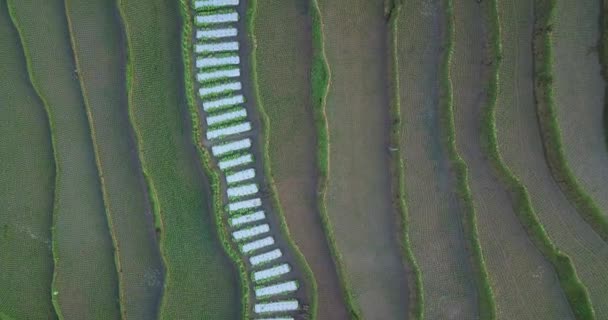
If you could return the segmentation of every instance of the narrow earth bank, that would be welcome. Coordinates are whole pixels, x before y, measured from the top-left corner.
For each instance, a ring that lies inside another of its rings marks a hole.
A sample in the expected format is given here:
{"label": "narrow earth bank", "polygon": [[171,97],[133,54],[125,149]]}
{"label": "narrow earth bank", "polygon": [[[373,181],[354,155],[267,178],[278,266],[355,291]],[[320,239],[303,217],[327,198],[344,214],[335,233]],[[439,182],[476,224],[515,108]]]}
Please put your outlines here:
{"label": "narrow earth bank", "polygon": [[605,182],[608,181],[608,150],[605,142],[604,121],[601,115],[604,111],[606,82],[602,78],[597,46],[600,38],[600,0],[573,1],[569,0],[559,0],[554,2],[555,6],[552,32],[550,36],[553,51],[552,60],[548,62],[551,66],[554,103],[547,107],[551,108],[549,117],[542,117],[548,111],[541,111],[541,123],[545,123],[544,128],[555,127],[555,132],[545,129],[545,140],[548,156],[554,175],[563,189],[582,214],[602,236],[604,240],[608,240],[608,187]]}
{"label": "narrow earth bank", "polygon": [[457,182],[445,144],[445,130],[442,126],[440,107],[440,65],[446,49],[446,19],[442,1],[436,0],[427,2],[405,2],[395,15],[396,59],[396,98],[400,106],[400,118],[402,129],[399,142],[400,154],[404,164],[405,194],[409,220],[407,226],[412,251],[421,271],[423,291],[423,315],[429,319],[473,319],[478,317],[478,296],[467,239],[464,234],[465,208],[456,192]]}
{"label": "narrow earth bank", "polygon": [[453,95],[453,105],[456,134],[455,138],[458,151],[469,168],[469,180],[477,222],[477,227],[484,260],[486,264],[496,303],[496,318],[503,319],[573,318],[573,316],[553,268],[529,239],[516,214],[514,200],[504,184],[499,179],[485,151],[482,136],[483,119],[488,103],[488,89],[493,63],[497,63],[489,50],[492,32],[488,21],[490,17],[488,4],[454,1],[454,52],[451,62],[449,79]]}
{"label": "narrow earth bank", "polygon": [[[578,275],[588,290],[596,310],[596,316],[602,317],[601,306],[605,304],[608,286],[608,247],[598,234],[581,218],[553,178],[545,158],[542,139],[536,113],[533,72],[534,66],[533,53],[529,45],[533,40],[534,14],[534,2],[519,1],[499,1],[499,8],[503,54],[499,74],[499,90],[496,109],[496,131],[499,151],[505,164],[521,182],[529,195],[532,207],[550,239],[559,250],[571,258]],[[573,288],[574,284],[567,287]]]}

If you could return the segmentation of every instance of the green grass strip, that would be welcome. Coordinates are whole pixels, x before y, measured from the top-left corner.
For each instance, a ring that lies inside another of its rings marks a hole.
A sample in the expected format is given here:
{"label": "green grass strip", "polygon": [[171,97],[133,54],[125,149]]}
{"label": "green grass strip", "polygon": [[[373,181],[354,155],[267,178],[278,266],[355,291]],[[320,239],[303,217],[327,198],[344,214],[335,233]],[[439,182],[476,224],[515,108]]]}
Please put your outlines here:
{"label": "green grass strip", "polygon": [[459,154],[456,147],[455,127],[453,97],[453,90],[450,69],[454,47],[455,36],[454,25],[453,0],[445,0],[447,35],[445,47],[445,55],[442,61],[440,69],[441,74],[440,89],[442,93],[440,99],[442,127],[446,129],[447,150],[452,164],[455,170],[457,181],[457,192],[462,200],[466,217],[464,222],[465,230],[464,234],[469,244],[474,262],[472,266],[476,277],[476,284],[479,295],[479,319],[496,319],[496,309],[493,292],[489,281],[487,268],[483,256],[480,242],[478,236],[477,220],[476,213],[469,184],[468,166]]}
{"label": "green grass strip", "polygon": [[411,269],[411,274],[410,278],[413,278],[413,284],[410,284],[410,311],[409,309],[410,318],[418,320],[424,319],[424,288],[422,278],[422,273],[414,255],[409,238],[409,213],[407,202],[405,171],[405,165],[401,153],[401,134],[402,130],[401,111],[399,67],[398,54],[397,50],[398,46],[398,21],[400,12],[402,7],[391,1],[390,10],[386,13],[389,18],[389,48],[390,52],[389,71],[389,79],[390,89],[392,93],[390,105],[390,120],[391,124],[390,133],[391,160],[392,170],[396,170],[396,175],[393,175],[393,188],[396,192],[396,198],[398,210],[401,214],[402,246],[405,262]]}
{"label": "green grass strip", "polygon": [[312,320],[317,318],[318,300],[318,294],[317,283],[310,267],[298,247],[293,241],[286,222],[284,212],[278,198],[278,192],[271,173],[271,161],[269,152],[270,130],[269,118],[260,97],[260,91],[257,70],[256,50],[255,23],[257,16],[257,0],[250,0],[248,5],[246,18],[247,26],[247,31],[252,47],[250,59],[252,81],[257,108],[259,112],[262,124],[263,142],[262,151],[263,155],[264,173],[269,185],[271,195],[272,207],[276,210],[280,223],[281,234],[294,254],[296,261],[301,269],[305,279],[307,289],[307,295],[310,302],[309,311]]}
{"label": "green grass strip", "polygon": [[497,0],[488,0],[484,5],[486,13],[485,18],[490,31],[488,40],[490,52],[491,74],[487,89],[488,97],[488,104],[484,111],[483,121],[481,129],[482,139],[488,155],[491,161],[515,198],[515,210],[521,223],[529,236],[536,246],[550,262],[556,270],[560,284],[575,315],[576,319],[595,319],[594,314],[586,288],[581,282],[569,257],[559,250],[551,240],[539,220],[534,210],[526,188],[504,163],[499,151],[496,132],[496,120],[495,115],[499,85],[499,70],[502,52],[500,26],[497,4]]}
{"label": "green grass strip", "polygon": [[[557,114],[555,110],[553,92],[553,77],[552,70],[553,66],[552,45],[552,27],[554,16],[555,0],[535,0],[535,29],[534,50],[535,68],[534,72],[535,82],[535,95],[537,103],[537,112],[547,160],[552,173],[555,180],[582,217],[604,240],[608,242],[608,219],[579,183],[567,163],[565,156]],[[605,62],[606,53],[603,48],[600,55],[603,67]],[[604,116],[608,125],[608,115],[606,111]]]}
{"label": "green grass strip", "polygon": [[183,21],[182,44],[182,51],[184,66],[184,74],[187,100],[192,122],[192,136],[195,143],[198,154],[201,159],[205,173],[209,178],[211,182],[211,186],[213,202],[212,208],[214,213],[215,223],[222,246],[239,271],[239,281],[241,296],[241,315],[242,319],[250,319],[251,283],[244,262],[238,251],[238,247],[230,241],[228,230],[229,225],[226,218],[228,215],[224,207],[222,200],[220,174],[214,169],[211,155],[208,150],[202,147],[202,120],[198,110],[201,109],[197,106],[193,70],[195,70],[193,64],[193,18],[191,8],[189,4],[190,0],[180,0],[180,10]]}
{"label": "green grass strip", "polygon": [[360,308],[353,296],[351,286],[347,279],[345,270],[340,252],[337,250],[337,246],[331,223],[328,217],[326,203],[329,167],[330,163],[329,154],[329,132],[328,123],[326,115],[326,100],[331,82],[331,71],[328,64],[325,52],[323,40],[323,24],[319,6],[317,0],[310,0],[310,6],[309,11],[312,17],[312,33],[313,51],[311,73],[311,89],[313,113],[316,128],[318,184],[317,191],[318,197],[318,207],[323,227],[329,243],[328,244],[334,263],[347,309],[352,319],[362,319]]}

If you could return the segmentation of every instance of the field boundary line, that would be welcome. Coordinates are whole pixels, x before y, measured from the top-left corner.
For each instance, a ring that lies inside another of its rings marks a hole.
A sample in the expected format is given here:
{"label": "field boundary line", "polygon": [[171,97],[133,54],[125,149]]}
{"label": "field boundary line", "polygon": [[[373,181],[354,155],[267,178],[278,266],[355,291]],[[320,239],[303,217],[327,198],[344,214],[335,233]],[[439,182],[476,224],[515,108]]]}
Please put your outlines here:
{"label": "field boundary line", "polygon": [[393,189],[397,194],[397,210],[401,213],[402,244],[404,264],[412,269],[408,272],[410,280],[409,291],[410,308],[409,312],[411,319],[419,320],[424,319],[424,307],[425,303],[424,294],[424,287],[422,279],[422,271],[417,261],[410,242],[409,233],[409,209],[407,203],[405,168],[404,162],[401,153],[401,147],[400,138],[402,133],[401,110],[399,66],[399,58],[397,46],[399,29],[398,27],[399,15],[402,9],[401,3],[397,4],[391,1],[389,16],[389,33],[388,37],[389,55],[389,90],[391,91],[390,114],[390,120],[391,124],[390,133],[390,156],[392,164],[397,173],[397,178],[392,178]]}
{"label": "field boundary line", "polygon": [[338,251],[332,225],[327,212],[326,200],[330,166],[331,161],[329,156],[330,142],[329,126],[326,111],[326,103],[332,81],[331,71],[325,50],[324,41],[324,25],[318,0],[310,0],[310,10],[312,17],[312,46],[313,52],[311,72],[313,114],[317,133],[317,169],[319,177],[317,189],[318,198],[317,203],[323,227],[326,234],[331,255],[338,277],[344,301],[352,319],[362,319],[360,307],[355,300],[352,294],[352,288],[346,277],[346,271],[342,259],[341,253]]}
{"label": "field boundary line", "polygon": [[[114,260],[115,264],[115,270],[117,275],[119,296],[119,311],[123,318],[127,315],[124,309],[123,303],[125,296],[123,279],[122,278],[122,265],[120,255],[120,251],[117,238],[114,232],[113,214],[109,205],[110,201],[108,197],[106,184],[104,177],[104,172],[99,154],[99,148],[97,144],[97,136],[89,102],[89,98],[84,83],[83,77],[77,76],[88,122],[91,141],[93,146],[94,154],[103,202],[106,215],[106,220],[108,224],[108,230],[112,239]],[[64,9],[70,41],[72,54],[78,75],[80,75],[81,67],[76,48],[76,41],[73,35],[73,24],[68,11],[69,0],[64,0]]]}
{"label": "field boundary line", "polygon": [[603,115],[605,140],[607,150],[608,152],[608,20],[606,16],[608,13],[608,0],[602,0],[600,4],[600,9],[602,13],[600,16],[600,37],[598,46],[599,50],[599,60],[601,67],[601,73],[603,78],[605,82],[604,109]]}
{"label": "field boundary line", "polygon": [[467,165],[459,153],[456,146],[455,123],[455,118],[453,106],[453,87],[451,75],[452,56],[454,51],[455,32],[454,25],[453,0],[444,0],[446,9],[447,41],[444,57],[440,69],[442,74],[442,78],[440,84],[440,89],[444,93],[440,95],[440,103],[443,107],[442,125],[447,131],[446,139],[450,161],[454,166],[458,183],[457,192],[464,206],[465,217],[465,228],[471,233],[465,236],[470,243],[474,260],[473,269],[476,276],[476,285],[479,295],[479,317],[482,319],[487,319],[491,320],[496,319],[496,308],[493,290],[489,282],[489,276],[478,235],[477,219],[471,191],[469,184],[469,170]]}
{"label": "field boundary line", "polygon": [[160,230],[159,243],[160,256],[165,273],[161,295],[161,299],[158,306],[158,313],[160,316],[160,311],[166,299],[165,291],[169,282],[170,274],[167,260],[165,254],[164,242],[166,241],[165,236],[165,224],[160,213],[162,211],[155,186],[147,171],[147,165],[141,150],[141,145],[140,141],[142,140],[140,130],[133,119],[134,118],[132,104],[133,106],[133,82],[131,42],[132,42],[130,35],[127,31],[129,28],[129,24],[125,18],[125,13],[123,9],[123,0],[116,0],[116,5],[118,9],[120,20],[126,41],[126,62],[125,66],[126,74],[126,83],[128,107],[128,118],[134,134],[136,138],[134,142],[139,160],[141,164],[142,173],[150,198],[154,220],[155,228]]}
{"label": "field boundary line", "polygon": [[55,239],[57,216],[57,194],[55,191],[58,183],[60,167],[57,160],[57,153],[56,148],[57,142],[55,133],[53,117],[50,112],[48,103],[41,93],[40,90],[33,79],[32,68],[29,51],[26,46],[23,40],[22,31],[15,15],[13,0],[6,0],[8,13],[10,17],[11,23],[17,32],[21,48],[26,65],[28,81],[34,90],[38,99],[42,102],[47,120],[49,124],[49,128],[51,140],[51,146],[53,154],[53,166],[55,167],[53,193],[52,225],[51,228],[51,249],[53,257],[53,275],[50,294],[54,312],[59,320],[64,320],[61,308],[54,293],[56,290],[56,264],[59,259],[56,246]]}
{"label": "field boundary line", "polygon": [[528,236],[543,255],[551,264],[556,271],[560,285],[566,296],[571,308],[577,319],[595,319],[594,314],[586,288],[580,281],[569,256],[560,251],[547,234],[534,209],[527,189],[504,162],[499,150],[496,129],[496,121],[495,117],[498,97],[500,78],[499,72],[501,63],[502,49],[502,32],[497,5],[497,0],[490,0],[484,19],[489,25],[490,32],[488,37],[490,52],[491,75],[488,85],[488,100],[484,111],[481,130],[481,136],[486,152],[499,175],[501,179],[515,199],[514,210],[521,224]]}
{"label": "field boundary line", "polygon": [[191,54],[193,45],[192,36],[192,13],[190,7],[189,0],[180,0],[180,15],[182,20],[182,57],[184,68],[185,93],[187,101],[188,109],[190,113],[192,126],[191,133],[198,155],[202,163],[204,172],[210,180],[210,188],[212,192],[212,209],[214,213],[213,217],[221,244],[224,250],[238,270],[239,276],[239,283],[241,294],[241,313],[242,319],[250,319],[251,300],[250,293],[252,285],[249,280],[249,276],[244,263],[233,243],[229,239],[227,228],[223,223],[224,209],[222,202],[222,198],[219,173],[213,169],[211,156],[206,148],[204,148],[201,139],[201,119],[197,110],[192,70],[192,56]]}
{"label": "field boundary line", "polygon": [[[553,75],[552,70],[553,66],[551,25],[554,19],[555,0],[535,0],[535,46],[534,50],[535,56],[542,55],[534,62],[535,68],[534,72],[535,78],[535,96],[538,120],[541,130],[545,156],[554,180],[582,217],[604,241],[608,243],[608,218],[584,189],[570,168],[566,160],[561,136],[561,132],[554,105],[553,94]],[[604,117],[608,128],[608,99],[607,99]],[[551,11],[544,16],[541,8]],[[606,139],[608,148],[608,129]],[[608,61],[601,64],[603,68]],[[607,77],[603,69],[602,75]],[[608,52],[601,51],[607,56]],[[603,45],[599,45],[602,51]],[[600,53],[600,59],[604,56]],[[607,90],[606,98],[608,98]]]}
{"label": "field boundary line", "polygon": [[251,54],[249,58],[251,65],[251,72],[253,91],[255,96],[255,100],[262,124],[261,128],[263,140],[261,144],[263,157],[264,174],[267,180],[270,189],[272,206],[276,211],[278,216],[281,233],[286,239],[288,246],[292,249],[300,267],[302,267],[306,280],[310,286],[310,292],[307,292],[311,302],[310,312],[313,320],[317,319],[318,299],[318,290],[316,280],[313,273],[304,256],[297,245],[292,238],[284,216],[284,210],[278,198],[278,192],[271,171],[271,164],[269,151],[270,135],[270,121],[261,100],[260,88],[258,84],[257,63],[256,59],[257,53],[257,42],[254,25],[257,17],[257,0],[249,0],[249,4],[247,10],[247,32],[251,45]]}

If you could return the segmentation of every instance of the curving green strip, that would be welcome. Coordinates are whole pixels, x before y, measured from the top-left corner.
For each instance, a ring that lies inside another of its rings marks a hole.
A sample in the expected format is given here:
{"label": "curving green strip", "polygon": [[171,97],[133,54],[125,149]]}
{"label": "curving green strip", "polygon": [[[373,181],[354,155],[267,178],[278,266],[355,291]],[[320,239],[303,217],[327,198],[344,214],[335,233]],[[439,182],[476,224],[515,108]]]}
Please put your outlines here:
{"label": "curving green strip", "polygon": [[360,308],[353,296],[351,286],[347,279],[345,270],[340,252],[337,250],[337,246],[332,226],[327,213],[326,201],[328,180],[329,160],[329,140],[328,125],[325,108],[326,108],[326,100],[329,89],[331,72],[326,58],[323,39],[323,24],[317,0],[310,0],[310,10],[312,17],[312,30],[313,52],[311,72],[311,90],[314,120],[317,133],[316,135],[317,143],[317,168],[319,176],[318,195],[318,207],[324,229],[327,236],[332,257],[334,261],[340,282],[341,288],[347,307],[352,319],[362,319]]}
{"label": "curving green strip", "polygon": [[502,52],[499,16],[497,8],[497,0],[489,0],[490,2],[487,6],[487,21],[489,25],[490,33],[489,45],[492,64],[490,81],[488,85],[488,104],[485,110],[482,129],[482,139],[484,139],[486,149],[490,159],[509,188],[511,193],[515,196],[516,213],[526,231],[536,246],[554,267],[558,276],[561,286],[572,309],[576,319],[595,319],[594,314],[586,288],[581,282],[569,257],[559,250],[551,240],[539,220],[531,202],[527,189],[505,164],[499,151],[496,132],[496,118],[495,118],[499,85],[499,69]]}
{"label": "curving green strip", "polygon": [[387,14],[390,18],[389,22],[390,26],[389,33],[390,45],[389,47],[391,60],[389,66],[390,81],[391,87],[390,120],[391,124],[390,135],[390,146],[394,150],[391,154],[391,161],[397,173],[395,181],[398,201],[397,206],[401,216],[402,239],[404,256],[406,265],[410,266],[414,284],[410,291],[410,307],[409,314],[411,319],[421,320],[424,319],[424,307],[425,303],[424,294],[424,288],[421,269],[416,260],[409,237],[410,230],[406,191],[405,166],[403,159],[400,155],[401,146],[400,139],[402,131],[403,133],[401,110],[401,104],[399,91],[400,87],[398,49],[398,41],[397,37],[398,29],[399,14],[402,9],[401,5],[390,2]]}
{"label": "curving green strip", "polygon": [[[554,12],[556,4],[555,0],[535,0],[535,45],[534,49],[535,57],[535,94],[538,102],[537,111],[545,148],[546,157],[554,178],[576,208],[579,213],[604,240],[608,242],[608,217],[601,210],[581,185],[568,165],[566,159],[560,130],[553,99],[553,75],[552,71],[553,65],[551,30],[554,17]],[[603,66],[606,62],[604,57],[607,53],[603,48],[604,39],[600,43],[601,52],[600,57]],[[604,116],[608,125],[608,111],[604,111]]]}
{"label": "curving green strip", "polygon": [[481,245],[478,237],[476,211],[473,203],[472,194],[469,185],[469,171],[466,163],[459,154],[456,148],[456,141],[455,130],[452,81],[450,73],[455,36],[454,25],[453,0],[445,0],[447,24],[447,34],[446,53],[441,68],[442,77],[440,85],[443,92],[440,102],[444,109],[442,117],[443,126],[447,132],[447,142],[450,159],[454,166],[458,182],[457,190],[459,195],[463,200],[464,206],[464,210],[467,214],[465,221],[468,232],[464,232],[471,245],[472,255],[475,262],[476,260],[475,273],[478,274],[476,283],[479,294],[479,311],[480,319],[496,319],[496,308],[493,290],[490,285],[487,268],[482,253]]}
{"label": "curving green strip", "polygon": [[212,191],[214,219],[223,248],[237,267],[240,277],[239,283],[241,295],[241,315],[242,319],[249,319],[250,315],[251,285],[245,265],[234,242],[230,241],[230,237],[227,229],[228,225],[225,217],[229,217],[224,209],[221,191],[221,185],[219,173],[213,169],[212,158],[207,149],[202,146],[202,120],[196,102],[196,94],[194,86],[193,63],[193,17],[190,4],[191,0],[180,0],[182,20],[184,21],[183,25],[182,40],[182,57],[184,64],[184,73],[187,101],[192,123],[192,138],[195,143],[198,154],[201,159],[205,173],[209,177]]}
{"label": "curving green strip", "polygon": [[119,0],[118,4],[127,35],[129,61],[127,70],[128,78],[129,115],[136,134],[138,151],[159,225],[161,253],[166,267],[165,285],[159,313],[159,319],[235,319],[240,317],[238,273],[219,240],[214,220],[213,201],[206,178],[202,173],[200,160],[192,139],[192,122],[189,118],[182,57],[182,40],[183,30],[180,11],[180,3],[157,0]]}

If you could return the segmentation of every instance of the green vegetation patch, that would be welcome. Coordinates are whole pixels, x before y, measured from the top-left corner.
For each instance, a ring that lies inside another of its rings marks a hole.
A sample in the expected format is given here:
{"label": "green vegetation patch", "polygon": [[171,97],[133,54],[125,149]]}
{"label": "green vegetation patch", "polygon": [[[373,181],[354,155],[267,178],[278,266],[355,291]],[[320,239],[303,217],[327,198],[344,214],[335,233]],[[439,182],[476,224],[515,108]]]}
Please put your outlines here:
{"label": "green vegetation patch", "polygon": [[70,43],[63,1],[57,0],[44,1],[10,0],[9,5],[12,18],[19,32],[26,56],[29,74],[36,90],[48,110],[57,171],[56,178],[53,236],[53,249],[55,264],[52,294],[56,310],[61,317],[72,319],[98,319],[119,318],[119,312],[116,268],[113,259],[113,249],[105,213],[89,128],[75,69]]}
{"label": "green vegetation patch", "polygon": [[28,77],[26,63],[18,33],[12,24],[5,0],[0,0],[0,95],[2,102],[0,109],[0,171],[2,175],[0,183],[0,202],[2,206],[0,213],[0,292],[0,319],[56,319],[51,301],[51,287],[53,272],[53,261],[51,247],[51,233],[55,171],[49,124],[43,104],[32,87]]}
{"label": "green vegetation patch", "polygon": [[[591,31],[586,25],[593,22],[586,21],[582,22],[569,20],[577,17],[579,9],[595,14],[588,1],[573,2],[561,1],[563,16],[559,19],[555,17],[558,2],[554,0],[535,0],[535,44],[534,48],[535,62],[535,95],[538,102],[537,109],[547,160],[555,179],[582,216],[604,240],[608,242],[608,200],[604,197],[606,189],[602,177],[608,176],[608,164],[601,160],[607,159],[608,151],[597,148],[586,148],[598,140],[590,134],[598,132],[580,127],[584,121],[602,116],[594,109],[585,107],[599,102],[590,96],[597,96],[596,76],[583,71],[590,69],[589,55],[596,54],[591,50],[577,45],[584,41],[582,33]],[[557,24],[562,24],[560,38],[556,37]],[[570,74],[565,74],[566,70],[576,70],[576,80]],[[561,59],[570,61],[555,61],[559,51]],[[602,48],[599,62],[604,63]],[[574,10],[572,6],[578,11],[570,16],[570,10]],[[565,47],[558,51],[558,42]],[[561,70],[561,78],[556,77],[558,70]],[[577,92],[582,88],[591,92]],[[588,126],[595,128],[596,124],[591,122]],[[571,121],[577,126],[566,125]],[[579,109],[572,103],[581,104]],[[586,51],[586,56],[581,55],[582,50]],[[586,88],[589,83],[595,88]],[[566,126],[571,128],[564,132]],[[576,30],[571,29],[576,25]],[[579,81],[586,87],[582,87]]]}
{"label": "green vegetation patch", "polygon": [[128,78],[129,113],[137,138],[139,154],[160,229],[160,246],[166,269],[164,292],[160,312],[160,319],[234,319],[239,317],[240,312],[238,276],[232,263],[225,253],[219,240],[215,222],[212,199],[209,195],[209,185],[201,171],[201,165],[193,142],[185,93],[182,54],[182,22],[180,18],[180,3],[176,2],[133,0],[120,0],[119,5],[128,40]]}

